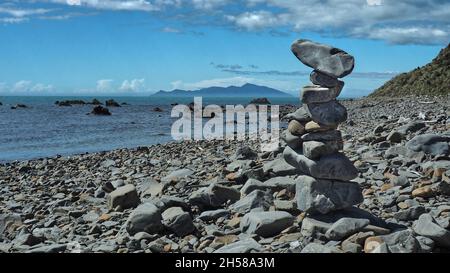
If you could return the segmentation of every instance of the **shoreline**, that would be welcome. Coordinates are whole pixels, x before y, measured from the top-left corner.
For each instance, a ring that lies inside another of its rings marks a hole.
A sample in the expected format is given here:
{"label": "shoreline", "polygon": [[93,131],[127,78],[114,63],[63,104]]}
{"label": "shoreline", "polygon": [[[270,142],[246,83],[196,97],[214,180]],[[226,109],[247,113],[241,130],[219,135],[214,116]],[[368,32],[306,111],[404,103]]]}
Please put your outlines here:
{"label": "shoreline", "polygon": [[[213,141],[172,142],[145,147],[84,154],[67,157],[20,161],[0,166],[0,218],[8,223],[0,237],[0,252],[71,252],[70,247],[76,244],[81,252],[132,253],[173,252],[181,253],[226,251],[228,245],[255,247],[261,252],[298,253],[314,239],[323,249],[329,241],[324,237],[315,237],[307,233],[308,221],[303,213],[296,208],[294,182],[299,175],[281,160],[282,148],[273,152],[260,153],[257,142]],[[399,232],[407,232],[412,244],[402,248],[405,252],[445,252],[450,250],[438,242],[412,232],[421,215],[433,217],[439,227],[450,233],[450,190],[445,186],[450,184],[450,155],[433,155],[408,151],[407,145],[414,137],[427,134],[450,135],[450,110],[448,101],[436,100],[433,104],[423,98],[394,100],[350,100],[341,102],[348,108],[349,119],[340,126],[344,140],[344,152],[361,174],[351,182],[358,183],[363,190],[364,202],[357,206],[359,210],[368,211],[386,223],[383,227],[374,228],[356,233],[352,237],[336,242],[338,251],[362,252],[368,235],[386,240],[398,247],[402,244]],[[195,230],[187,235],[164,229],[153,232],[130,233],[127,227],[137,209],[133,206],[129,208],[110,207],[111,192],[131,184],[136,191],[135,203],[152,205],[162,212],[171,207],[179,207],[190,215]],[[270,238],[250,237],[241,231],[240,224],[245,214],[243,207],[250,206],[254,202],[262,202],[264,209],[270,211],[285,211],[295,216],[294,224],[279,234]],[[207,190],[213,185],[223,194],[238,193],[239,197],[233,201],[207,210],[196,204],[194,196],[203,190]],[[266,188],[267,194],[259,190],[246,194],[250,181],[259,189]],[[284,184],[276,184],[281,175]],[[445,152],[442,145],[434,148]]]}
{"label": "shoreline", "polygon": [[[343,98],[338,100],[349,108],[349,112],[357,110],[358,108],[362,106],[363,108],[367,107],[369,108],[378,106],[369,103],[377,103],[381,104],[385,103],[387,104],[397,102],[406,102],[404,101],[412,100],[419,104],[430,105],[438,99],[444,99],[444,101],[440,101],[439,104],[445,105],[445,99],[450,105],[450,95],[446,96],[413,96],[409,96],[400,98],[380,97],[370,97],[348,98]],[[170,140],[148,145],[139,145],[127,147],[120,147],[111,149],[107,149],[95,151],[82,151],[73,153],[67,152],[60,154],[57,153],[49,156],[39,156],[31,158],[6,159],[4,160],[0,159],[0,166],[10,164],[27,161],[32,161],[50,159],[55,159],[61,157],[73,157],[82,156],[88,154],[92,154],[112,152],[118,150],[134,150],[140,147],[151,147],[155,145],[159,145],[180,142],[174,139]],[[280,121],[282,121],[284,116],[293,110],[297,106],[290,104],[280,105]],[[352,114],[349,115],[349,120],[352,120]],[[346,133],[345,128],[342,132]],[[159,137],[162,133],[158,133]],[[345,127],[347,123],[342,126]],[[280,130],[284,129],[280,127]],[[362,104],[361,106],[357,104]]]}

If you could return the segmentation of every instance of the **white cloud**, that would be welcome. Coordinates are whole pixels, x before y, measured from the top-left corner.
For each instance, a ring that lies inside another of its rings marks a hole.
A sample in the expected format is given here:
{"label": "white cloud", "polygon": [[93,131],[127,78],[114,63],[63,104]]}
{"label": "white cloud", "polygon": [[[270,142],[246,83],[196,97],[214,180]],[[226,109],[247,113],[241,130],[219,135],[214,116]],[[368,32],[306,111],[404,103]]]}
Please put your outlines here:
{"label": "white cloud", "polygon": [[40,15],[48,13],[52,11],[51,9],[45,9],[41,8],[35,9],[21,9],[9,6],[0,6],[0,13],[7,14],[11,16],[18,17],[25,17],[33,15]]}
{"label": "white cloud", "polygon": [[403,28],[397,27],[390,28],[384,28],[372,29],[369,33],[368,37],[374,39],[382,39],[394,44],[407,44],[411,43],[420,44],[428,44],[431,42],[439,44],[440,43],[448,43],[450,32],[439,29],[428,27],[407,27]]}
{"label": "white cloud", "polygon": [[404,1],[392,0],[350,0],[346,1],[336,0],[310,0],[306,1],[286,0],[247,0],[248,8],[253,9],[257,6],[259,11],[243,11],[237,14],[226,15],[227,19],[240,29],[251,30],[269,29],[279,27],[287,27],[297,31],[317,32],[334,36],[354,37],[384,40],[391,43],[446,44],[450,39],[450,1],[409,0]]}
{"label": "white cloud", "polygon": [[165,27],[160,31],[167,33],[176,33],[178,34],[183,32],[184,31],[175,28],[169,27]]}
{"label": "white cloud", "polygon": [[231,1],[227,0],[192,0],[194,7],[198,9],[205,9],[207,10],[219,7],[220,6],[222,6]]}
{"label": "white cloud", "polygon": [[252,30],[264,28],[269,27],[274,27],[282,25],[286,23],[290,16],[287,14],[280,14],[276,15],[270,12],[266,11],[258,11],[254,12],[246,12],[241,14],[237,16],[229,15],[225,17],[230,21],[233,22],[238,26],[248,30]]}
{"label": "white cloud", "polygon": [[[163,17],[167,11],[172,19],[193,25],[198,24],[202,25],[210,23],[216,26],[233,26],[238,29],[249,31],[267,31],[275,34],[277,30],[286,33],[290,30],[298,32],[315,32],[325,36],[348,37],[383,40],[394,44],[446,44],[450,39],[450,1],[440,0],[339,0],[242,0],[238,1],[224,0],[78,0],[70,0],[70,4],[87,8],[102,10],[123,11],[161,12]],[[27,18],[52,11],[48,9],[28,9],[14,8],[14,4],[10,5],[0,5],[0,13],[6,13],[9,18],[0,18],[0,22],[7,23],[18,23],[22,20],[10,18]],[[48,3],[69,5],[69,0],[30,0],[29,3]],[[64,19],[68,17],[58,13],[51,16],[41,16],[42,19]],[[161,31],[175,33],[184,33],[184,31],[173,28],[166,28]],[[15,3],[20,1],[11,1]]]}
{"label": "white cloud", "polygon": [[7,17],[5,18],[0,18],[0,22],[2,23],[9,24],[15,24],[25,22],[29,20],[28,18],[23,18],[11,17]]}
{"label": "white cloud", "polygon": [[239,77],[224,78],[220,78],[204,80],[190,83],[181,81],[175,81],[171,83],[173,89],[194,90],[210,87],[222,87],[237,86],[241,86],[247,83],[266,86],[278,89],[284,91],[296,90],[299,84],[288,81],[263,79],[238,76]]}
{"label": "white cloud", "polygon": [[120,88],[121,91],[129,91],[133,92],[137,91],[141,91],[144,86],[145,79],[135,79],[131,80],[124,80]]}
{"label": "white cloud", "polygon": [[54,90],[54,87],[51,85],[47,85],[39,83],[31,87],[30,91],[33,92],[37,93],[44,92],[49,92]]}
{"label": "white cloud", "polygon": [[150,1],[142,0],[78,0],[74,5],[73,3],[69,4],[67,0],[48,0],[51,2],[55,3],[71,5],[84,6],[97,9],[108,10],[118,10],[141,11],[155,11],[160,9],[160,6],[167,4],[172,4],[178,1],[166,1],[162,0],[156,1],[155,0],[156,4],[151,3]]}
{"label": "white cloud", "polygon": [[54,91],[54,89],[53,85],[47,84],[38,83],[34,84],[33,82],[25,80],[22,80],[15,83],[10,87],[4,83],[0,87],[0,91],[2,92],[6,92],[11,91],[9,92],[13,94],[22,93],[47,93],[53,91]]}
{"label": "white cloud", "polygon": [[97,81],[96,90],[100,92],[111,91],[113,87],[112,86],[113,80],[111,79],[102,79]]}

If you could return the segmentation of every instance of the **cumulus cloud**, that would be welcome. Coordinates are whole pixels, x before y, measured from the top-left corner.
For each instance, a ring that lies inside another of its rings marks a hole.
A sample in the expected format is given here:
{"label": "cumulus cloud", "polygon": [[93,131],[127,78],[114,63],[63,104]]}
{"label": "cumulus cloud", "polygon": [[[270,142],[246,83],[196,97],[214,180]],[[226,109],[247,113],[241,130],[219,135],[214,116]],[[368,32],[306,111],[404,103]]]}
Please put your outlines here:
{"label": "cumulus cloud", "polygon": [[45,9],[41,8],[33,9],[24,9],[16,8],[12,6],[0,6],[0,14],[7,14],[14,17],[25,17],[33,15],[40,15],[48,13],[52,11],[51,9]]}
{"label": "cumulus cloud", "polygon": [[9,86],[5,83],[0,84],[0,92],[15,94],[21,94],[19,93],[27,94],[31,93],[39,95],[41,93],[47,93],[53,91],[54,91],[54,89],[53,85],[48,84],[36,83],[36,84],[31,81],[25,80],[21,80]]}
{"label": "cumulus cloud", "polygon": [[97,81],[96,89],[97,91],[102,92],[111,91],[113,87],[112,86],[113,80],[111,79],[102,79]]}
{"label": "cumulus cloud", "polygon": [[[273,36],[285,36],[292,31],[301,32],[315,32],[325,36],[348,37],[382,40],[395,44],[446,44],[450,39],[450,1],[438,0],[325,0],[242,0],[238,1],[224,0],[76,0],[71,0],[71,8],[77,9],[81,7],[99,10],[121,11],[158,12],[163,16],[167,14],[173,19],[191,25],[202,24],[211,24],[217,26],[231,27],[243,31],[251,31],[266,32]],[[32,9],[14,8],[14,5],[0,5],[0,13],[6,14],[12,18],[25,18],[52,11],[40,8]],[[50,3],[68,6],[70,0],[31,0],[29,4]],[[162,31],[181,34],[187,32],[174,28],[166,28]],[[16,23],[21,21],[4,18],[0,20],[5,23]]]}
{"label": "cumulus cloud", "polygon": [[[248,0],[249,6],[265,6],[266,10],[252,11],[246,11],[236,15],[227,16],[227,19],[234,23],[237,28],[251,31],[260,29],[278,27],[291,27],[296,31],[313,31],[335,36],[347,36],[383,40],[396,44],[446,44],[450,38],[450,1],[409,0],[405,1],[389,0],[350,0],[346,1],[336,0],[312,0],[306,1],[284,0]],[[270,7],[276,7],[278,11],[272,12]]]}
{"label": "cumulus cloud", "polygon": [[120,88],[119,87],[120,91],[128,91],[133,92],[140,91],[144,88],[144,84],[145,80],[143,79],[135,79],[131,80],[124,80]]}

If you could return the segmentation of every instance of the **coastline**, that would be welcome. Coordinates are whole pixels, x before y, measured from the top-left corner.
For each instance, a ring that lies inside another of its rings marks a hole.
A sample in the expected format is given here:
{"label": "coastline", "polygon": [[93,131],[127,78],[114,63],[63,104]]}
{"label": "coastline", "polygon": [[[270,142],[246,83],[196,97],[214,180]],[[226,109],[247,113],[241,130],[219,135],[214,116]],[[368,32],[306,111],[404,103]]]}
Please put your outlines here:
{"label": "coastline", "polygon": [[[0,185],[2,189],[0,215],[9,219],[0,242],[0,252],[70,252],[69,246],[75,241],[81,252],[213,252],[229,244],[242,242],[248,239],[238,227],[244,213],[235,211],[230,203],[221,208],[227,212],[211,221],[201,216],[202,210],[190,203],[191,197],[195,192],[215,183],[241,191],[249,176],[265,183],[276,176],[283,175],[287,181],[293,181],[298,174],[292,174],[290,168],[279,161],[281,150],[269,153],[260,153],[256,142],[220,141],[184,141],[136,148],[14,162],[0,165]],[[340,127],[345,141],[344,151],[361,173],[353,182],[357,183],[363,188],[364,200],[358,207],[369,211],[389,224],[384,230],[370,230],[373,236],[390,234],[396,231],[395,226],[402,225],[410,229],[420,216],[408,214],[413,208],[439,216],[442,221],[450,220],[448,212],[450,191],[438,187],[450,177],[450,157],[417,154],[413,157],[401,156],[407,143],[417,135],[432,134],[450,134],[449,100],[419,97],[395,99],[354,99],[341,101],[349,110],[349,119]],[[178,236],[169,232],[127,234],[125,227],[134,209],[115,210],[108,207],[107,197],[112,190],[128,184],[135,185],[140,203],[150,202],[162,210],[170,206],[188,208],[196,230],[192,235]],[[272,197],[268,209],[287,211],[296,216],[295,225],[270,239],[253,238],[263,252],[294,252],[309,243],[313,238],[302,233],[302,213],[296,209],[292,199],[293,193],[288,189],[271,189]],[[423,124],[418,130],[405,131],[399,140],[387,140],[391,133],[417,123]],[[247,148],[258,153],[255,158],[246,158]],[[408,182],[403,185],[396,184],[400,177],[406,177]],[[422,195],[416,190],[433,189]],[[248,147],[243,151],[237,152],[240,147]]]}

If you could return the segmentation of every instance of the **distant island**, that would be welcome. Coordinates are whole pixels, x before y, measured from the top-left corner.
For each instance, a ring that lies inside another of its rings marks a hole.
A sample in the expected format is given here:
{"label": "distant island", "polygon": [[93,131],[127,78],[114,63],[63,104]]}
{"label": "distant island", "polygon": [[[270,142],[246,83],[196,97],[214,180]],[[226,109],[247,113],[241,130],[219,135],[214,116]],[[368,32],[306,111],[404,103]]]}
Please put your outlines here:
{"label": "distant island", "polygon": [[196,96],[207,97],[267,97],[271,98],[286,97],[292,97],[292,95],[286,93],[279,90],[263,86],[256,85],[247,83],[240,87],[236,86],[222,87],[210,87],[197,90],[191,91],[176,89],[172,91],[160,91],[152,95],[152,97],[192,97]]}

